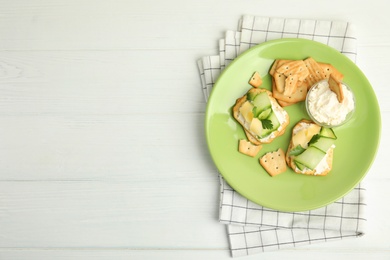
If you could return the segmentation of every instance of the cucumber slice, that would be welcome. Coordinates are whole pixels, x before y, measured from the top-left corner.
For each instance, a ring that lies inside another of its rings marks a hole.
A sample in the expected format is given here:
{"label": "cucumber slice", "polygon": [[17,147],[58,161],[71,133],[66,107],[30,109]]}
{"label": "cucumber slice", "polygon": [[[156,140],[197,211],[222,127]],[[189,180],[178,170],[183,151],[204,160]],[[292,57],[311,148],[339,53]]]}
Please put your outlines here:
{"label": "cucumber slice", "polygon": [[294,161],[295,164],[299,170],[303,171],[306,167],[298,162]]}
{"label": "cucumber slice", "polygon": [[262,111],[257,108],[258,107],[253,107],[252,111],[254,116],[254,117],[258,117],[259,115]]}
{"label": "cucumber slice", "polygon": [[325,157],[326,153],[315,147],[311,146],[309,146],[303,153],[295,157],[294,162],[302,165],[312,170],[319,164],[324,157]]}
{"label": "cucumber slice", "polygon": [[336,140],[337,138],[337,137],[332,129],[333,128],[330,128],[322,127],[320,131],[319,135],[323,137],[332,139]]}
{"label": "cucumber slice", "polygon": [[257,93],[253,92],[248,92],[247,95],[247,100],[252,101],[254,100],[257,95]]}
{"label": "cucumber slice", "polygon": [[265,92],[260,92],[253,100],[253,105],[258,108],[259,111],[262,111],[271,107],[271,102],[270,102],[268,94]]}
{"label": "cucumber slice", "polygon": [[268,108],[268,109],[262,111],[257,115],[255,116],[258,117],[260,120],[265,119],[270,116],[270,115],[272,112],[272,108]]}
{"label": "cucumber slice", "polygon": [[330,138],[327,138],[321,137],[314,143],[313,143],[309,145],[317,148],[321,150],[326,153],[330,147],[334,144],[334,140]]}
{"label": "cucumber slice", "polygon": [[272,129],[274,130],[278,129],[278,128],[280,125],[280,123],[275,113],[272,110],[272,114],[271,112],[267,119],[271,121],[273,126]]}
{"label": "cucumber slice", "polygon": [[261,133],[260,138],[264,138],[271,134],[273,131],[272,129],[264,129],[264,127]]}

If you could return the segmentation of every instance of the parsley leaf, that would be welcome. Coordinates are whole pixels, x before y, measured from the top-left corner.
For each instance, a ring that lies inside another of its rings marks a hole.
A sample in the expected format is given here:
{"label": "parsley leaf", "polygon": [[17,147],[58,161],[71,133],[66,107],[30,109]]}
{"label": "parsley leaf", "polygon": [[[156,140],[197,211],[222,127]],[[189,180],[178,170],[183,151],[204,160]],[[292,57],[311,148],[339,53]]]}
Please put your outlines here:
{"label": "parsley leaf", "polygon": [[273,129],[273,124],[271,120],[267,119],[263,119],[262,121],[261,119],[262,127],[265,129]]}
{"label": "parsley leaf", "polygon": [[310,145],[315,143],[319,140],[321,136],[319,134],[315,134],[311,139],[308,144]]}
{"label": "parsley leaf", "polygon": [[290,150],[289,154],[292,156],[295,156],[300,154],[304,152],[305,150],[300,144],[294,148]]}

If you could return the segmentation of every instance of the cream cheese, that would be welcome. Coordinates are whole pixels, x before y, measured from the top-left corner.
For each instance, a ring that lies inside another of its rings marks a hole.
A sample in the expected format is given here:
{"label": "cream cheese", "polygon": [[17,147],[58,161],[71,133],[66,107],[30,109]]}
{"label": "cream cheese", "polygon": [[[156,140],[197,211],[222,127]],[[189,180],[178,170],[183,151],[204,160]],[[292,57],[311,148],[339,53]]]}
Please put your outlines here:
{"label": "cream cheese", "polygon": [[[286,111],[281,107],[276,105],[273,102],[272,105],[272,109],[274,112],[280,124],[281,125],[283,125],[286,121],[287,116],[288,116]],[[277,129],[279,129],[280,131],[281,126]]]}
{"label": "cream cheese", "polygon": [[337,95],[332,91],[330,89],[327,81],[321,81],[315,86],[310,91],[308,95],[307,106],[309,112],[315,121],[319,122],[317,123],[333,126],[338,125],[345,121],[347,116],[350,112],[354,110],[355,104],[352,92],[344,85],[342,85],[344,96],[344,100],[340,103],[337,98]]}
{"label": "cream cheese", "polygon": [[247,121],[241,113],[240,113],[238,117],[240,122],[243,122],[245,128],[248,129],[250,128],[250,122]]}
{"label": "cream cheese", "polygon": [[293,131],[293,135],[297,134],[298,132],[305,129],[309,127],[310,125],[307,123],[301,122],[303,123],[300,123],[298,127],[294,127]]}

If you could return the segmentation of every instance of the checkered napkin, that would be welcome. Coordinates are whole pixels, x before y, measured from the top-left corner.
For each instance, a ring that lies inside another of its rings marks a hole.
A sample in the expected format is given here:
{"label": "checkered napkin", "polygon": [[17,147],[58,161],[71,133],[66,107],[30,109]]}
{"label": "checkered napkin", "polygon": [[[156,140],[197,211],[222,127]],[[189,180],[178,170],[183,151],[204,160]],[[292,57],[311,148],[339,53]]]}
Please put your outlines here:
{"label": "checkered napkin", "polygon": [[[358,237],[364,235],[366,219],[365,214],[365,195],[366,191],[361,183],[341,199],[325,207],[305,212],[282,212],[263,207],[254,203],[243,197],[230,187],[220,174],[220,206],[219,221],[227,226],[227,230],[232,257],[243,256],[262,252],[307,245],[318,242],[332,241],[350,237]],[[204,95],[206,102],[215,82],[223,69],[242,52],[257,44],[270,40],[284,38],[306,38],[326,44],[338,50],[356,63],[357,40],[353,25],[347,22],[333,21],[271,18],[245,15],[240,19],[237,31],[227,31],[224,39],[219,39],[219,55],[203,57],[197,61]]]}

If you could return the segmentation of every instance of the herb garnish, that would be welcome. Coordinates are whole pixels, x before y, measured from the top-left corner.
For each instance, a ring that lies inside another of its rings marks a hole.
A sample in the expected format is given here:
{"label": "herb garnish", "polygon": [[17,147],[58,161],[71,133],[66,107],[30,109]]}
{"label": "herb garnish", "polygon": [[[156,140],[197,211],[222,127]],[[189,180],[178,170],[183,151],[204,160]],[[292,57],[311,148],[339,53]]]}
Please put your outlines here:
{"label": "herb garnish", "polygon": [[315,143],[319,140],[321,136],[319,134],[315,134],[311,139],[308,144],[310,145]]}
{"label": "herb garnish", "polygon": [[267,119],[263,119],[261,120],[262,126],[264,129],[273,129],[273,124],[271,120]]}
{"label": "herb garnish", "polygon": [[305,151],[305,147],[304,149],[299,143],[299,145],[290,150],[289,154],[292,156],[296,156],[304,152]]}

